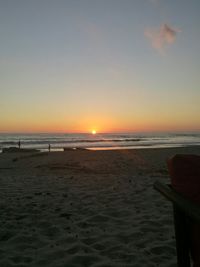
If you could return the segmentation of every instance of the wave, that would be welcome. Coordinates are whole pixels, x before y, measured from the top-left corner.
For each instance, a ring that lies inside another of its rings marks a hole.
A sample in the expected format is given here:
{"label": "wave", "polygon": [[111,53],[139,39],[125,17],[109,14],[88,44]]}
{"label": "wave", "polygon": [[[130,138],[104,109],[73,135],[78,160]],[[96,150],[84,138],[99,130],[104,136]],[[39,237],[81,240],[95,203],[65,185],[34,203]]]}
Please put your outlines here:
{"label": "wave", "polygon": [[0,142],[0,145],[15,145],[19,142],[11,141],[7,141],[3,142]]}
{"label": "wave", "polygon": [[26,134],[0,134],[0,149],[7,147],[14,146],[18,146],[19,139],[21,142],[21,146],[24,148],[29,148],[46,149],[49,143],[53,148],[74,147],[93,147],[91,148],[100,147],[151,147],[168,146],[187,145],[200,145],[200,134],[183,134],[171,134],[168,133],[164,134],[127,134],[98,134],[94,136],[90,134]]}
{"label": "wave", "polygon": [[[80,143],[95,143],[112,142],[137,142],[142,140],[140,139],[132,138],[134,139],[84,139],[66,140],[41,140],[25,141],[21,140],[21,144],[27,145],[46,144],[50,144],[48,143],[55,144],[63,144]],[[0,141],[0,145],[14,145],[18,144],[18,141]]]}

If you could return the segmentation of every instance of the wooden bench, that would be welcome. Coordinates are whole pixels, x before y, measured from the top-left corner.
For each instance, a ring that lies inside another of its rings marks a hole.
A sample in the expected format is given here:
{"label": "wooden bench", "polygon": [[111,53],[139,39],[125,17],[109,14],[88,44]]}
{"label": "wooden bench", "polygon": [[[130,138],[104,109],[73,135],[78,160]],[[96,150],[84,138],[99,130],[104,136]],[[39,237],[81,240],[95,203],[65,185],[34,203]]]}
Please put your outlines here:
{"label": "wooden bench", "polygon": [[[191,267],[191,241],[190,243],[191,237],[191,225],[196,224],[196,223],[200,225],[200,206],[189,200],[180,194],[175,191],[170,185],[166,185],[158,181],[154,183],[154,188],[170,201],[172,202],[173,206],[174,219],[175,233],[176,242],[177,258],[177,267]],[[200,265],[196,264],[195,267],[200,267]]]}

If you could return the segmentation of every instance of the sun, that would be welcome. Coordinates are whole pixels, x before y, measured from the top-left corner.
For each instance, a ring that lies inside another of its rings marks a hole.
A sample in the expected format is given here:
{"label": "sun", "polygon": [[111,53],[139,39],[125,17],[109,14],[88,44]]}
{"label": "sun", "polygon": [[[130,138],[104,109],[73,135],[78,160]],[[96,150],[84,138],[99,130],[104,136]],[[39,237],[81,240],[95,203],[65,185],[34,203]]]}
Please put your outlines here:
{"label": "sun", "polygon": [[92,134],[95,135],[96,134],[96,130],[92,130]]}

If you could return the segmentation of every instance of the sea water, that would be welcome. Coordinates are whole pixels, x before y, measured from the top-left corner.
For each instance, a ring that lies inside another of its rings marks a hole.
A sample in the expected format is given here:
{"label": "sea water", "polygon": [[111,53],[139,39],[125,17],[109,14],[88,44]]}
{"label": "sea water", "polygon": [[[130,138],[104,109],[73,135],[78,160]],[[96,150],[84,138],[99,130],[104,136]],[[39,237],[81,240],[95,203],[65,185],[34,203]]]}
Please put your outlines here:
{"label": "sea water", "polygon": [[51,146],[51,150],[63,150],[63,148],[77,148],[100,149],[117,149],[124,148],[122,149],[138,148],[136,149],[145,148],[157,148],[174,147],[189,146],[200,145],[200,132],[191,133],[107,133],[89,134],[85,133],[81,134],[73,133],[75,134],[63,133],[30,133],[26,134],[22,133],[0,133],[0,152],[2,148],[11,147],[17,147],[20,139],[21,144],[21,148],[32,148],[39,149],[43,151],[48,149],[49,143]]}

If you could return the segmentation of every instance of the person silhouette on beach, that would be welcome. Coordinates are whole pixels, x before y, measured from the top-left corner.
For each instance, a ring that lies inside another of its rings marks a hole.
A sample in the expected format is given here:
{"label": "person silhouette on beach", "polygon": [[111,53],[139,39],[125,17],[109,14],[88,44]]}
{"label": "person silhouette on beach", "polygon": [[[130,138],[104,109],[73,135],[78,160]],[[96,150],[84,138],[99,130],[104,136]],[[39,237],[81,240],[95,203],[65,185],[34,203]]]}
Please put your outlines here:
{"label": "person silhouette on beach", "polygon": [[51,145],[49,143],[48,147],[49,153],[51,149]]}
{"label": "person silhouette on beach", "polygon": [[19,139],[18,143],[18,147],[20,150],[21,146],[21,141]]}

